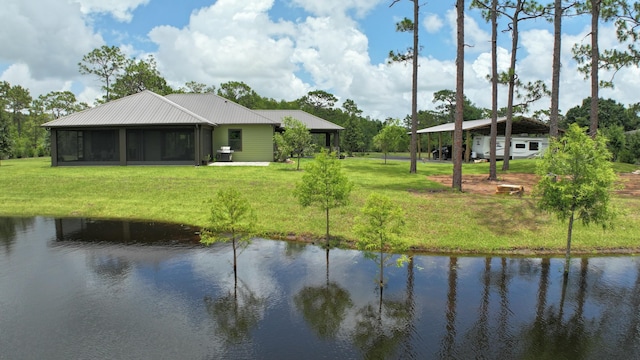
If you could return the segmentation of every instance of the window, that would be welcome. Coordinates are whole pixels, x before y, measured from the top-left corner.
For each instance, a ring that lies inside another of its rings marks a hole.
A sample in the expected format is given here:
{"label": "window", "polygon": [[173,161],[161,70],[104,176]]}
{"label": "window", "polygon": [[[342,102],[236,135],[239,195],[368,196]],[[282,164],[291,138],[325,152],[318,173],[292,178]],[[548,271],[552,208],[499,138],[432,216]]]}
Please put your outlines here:
{"label": "window", "polygon": [[534,151],[538,151],[539,149],[539,142],[529,142],[529,150]]}
{"label": "window", "polygon": [[522,143],[516,143],[515,146],[516,149],[522,149],[526,148],[526,144]]}
{"label": "window", "polygon": [[230,146],[231,150],[238,151],[242,151],[242,130],[240,129],[229,129],[228,132],[228,145]]}

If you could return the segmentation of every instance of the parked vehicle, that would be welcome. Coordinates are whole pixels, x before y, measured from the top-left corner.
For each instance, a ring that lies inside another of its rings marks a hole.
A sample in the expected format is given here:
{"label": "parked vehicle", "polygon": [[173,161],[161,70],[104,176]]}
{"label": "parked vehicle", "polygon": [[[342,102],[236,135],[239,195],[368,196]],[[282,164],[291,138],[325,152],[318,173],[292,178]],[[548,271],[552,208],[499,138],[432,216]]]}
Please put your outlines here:
{"label": "parked vehicle", "polygon": [[[452,153],[452,146],[450,145],[446,145],[448,146],[444,146],[441,148],[442,152],[442,160],[444,160],[451,159]],[[439,159],[440,155],[440,151],[438,149],[434,149],[432,152],[432,159],[436,160]]]}
{"label": "parked vehicle", "polygon": [[[545,137],[512,136],[511,138],[510,159],[517,159],[530,158],[538,156],[549,146],[549,139]],[[490,159],[490,136],[484,135],[478,135],[473,138],[472,152],[474,152],[477,158],[486,159]],[[496,159],[504,159],[505,136],[499,136],[495,139],[497,140],[496,149]]]}

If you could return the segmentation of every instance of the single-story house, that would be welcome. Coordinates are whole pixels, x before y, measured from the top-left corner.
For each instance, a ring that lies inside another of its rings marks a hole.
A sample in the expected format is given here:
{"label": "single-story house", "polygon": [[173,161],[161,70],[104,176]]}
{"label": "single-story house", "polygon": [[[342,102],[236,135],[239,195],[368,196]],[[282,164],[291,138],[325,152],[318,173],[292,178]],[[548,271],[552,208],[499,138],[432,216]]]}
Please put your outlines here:
{"label": "single-story house", "polygon": [[52,166],[80,165],[200,165],[216,158],[223,147],[231,149],[233,161],[250,162],[258,161],[265,162],[274,160],[273,134],[282,130],[282,119],[287,115],[302,121],[312,133],[320,133],[326,135],[326,146],[339,148],[339,132],[344,128],[300,110],[252,110],[214,94],[172,94],[164,97],[150,91],[144,91],[48,122],[41,126],[50,129]]}

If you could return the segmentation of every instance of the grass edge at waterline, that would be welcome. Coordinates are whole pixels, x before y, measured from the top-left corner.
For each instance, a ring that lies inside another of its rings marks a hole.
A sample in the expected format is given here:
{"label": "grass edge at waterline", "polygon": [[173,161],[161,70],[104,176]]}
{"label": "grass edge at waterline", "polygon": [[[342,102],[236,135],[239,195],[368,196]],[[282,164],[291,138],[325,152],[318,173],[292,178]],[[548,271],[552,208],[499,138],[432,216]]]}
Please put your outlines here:
{"label": "grass edge at waterline", "polygon": [[[3,160],[0,166],[0,216],[37,216],[151,220],[202,226],[207,224],[210,212],[208,202],[221,187],[235,187],[247,196],[256,212],[258,219],[256,227],[262,237],[314,241],[323,237],[325,225],[322,210],[312,207],[302,208],[293,194],[293,189],[305,171],[295,171],[295,164],[274,163],[267,167],[113,166],[74,167],[51,167],[49,158]],[[428,180],[428,175],[451,174],[451,163],[419,162],[417,174],[409,174],[407,162],[390,160],[386,166],[381,159],[348,158],[341,161],[345,173],[354,184],[350,205],[331,211],[331,235],[345,247],[355,240],[353,229],[354,219],[371,193],[380,192],[395,200],[407,215],[406,239],[414,250],[442,253],[497,254],[503,253],[546,254],[561,253],[565,245],[567,225],[536,209],[534,198],[529,195],[521,197],[501,197],[451,192],[449,188]],[[640,199],[613,196],[622,213],[615,221],[613,229],[605,231],[598,227],[577,226],[574,231],[574,250],[578,253],[640,253]],[[511,172],[533,172],[536,160],[516,160],[511,162]],[[478,174],[489,173],[486,164],[464,164],[463,174]],[[614,164],[616,171],[629,172],[639,167],[626,164]],[[303,169],[309,159],[303,159],[301,165]]]}

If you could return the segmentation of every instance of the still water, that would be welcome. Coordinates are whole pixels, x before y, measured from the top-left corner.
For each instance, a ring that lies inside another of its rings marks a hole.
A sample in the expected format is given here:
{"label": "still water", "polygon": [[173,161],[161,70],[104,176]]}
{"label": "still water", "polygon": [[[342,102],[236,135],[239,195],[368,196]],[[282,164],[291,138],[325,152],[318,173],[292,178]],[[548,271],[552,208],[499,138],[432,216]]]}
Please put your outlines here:
{"label": "still water", "polygon": [[104,222],[79,219],[30,219],[0,218],[0,359],[358,359],[363,358],[416,359],[563,359],[640,358],[640,260],[634,257],[574,258],[568,282],[562,278],[563,259],[417,256],[404,268],[389,267],[384,270],[387,284],[382,293],[377,289],[377,265],[357,251],[331,249],[328,279],[325,251],[312,245],[257,239],[238,259],[238,289],[234,290],[230,245],[220,244],[207,248],[199,247],[196,229],[159,224]]}

